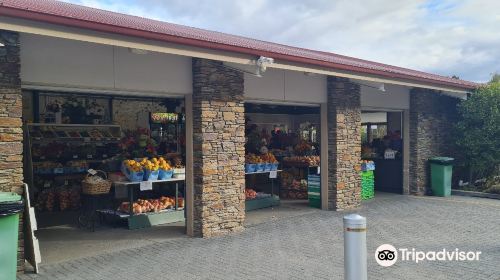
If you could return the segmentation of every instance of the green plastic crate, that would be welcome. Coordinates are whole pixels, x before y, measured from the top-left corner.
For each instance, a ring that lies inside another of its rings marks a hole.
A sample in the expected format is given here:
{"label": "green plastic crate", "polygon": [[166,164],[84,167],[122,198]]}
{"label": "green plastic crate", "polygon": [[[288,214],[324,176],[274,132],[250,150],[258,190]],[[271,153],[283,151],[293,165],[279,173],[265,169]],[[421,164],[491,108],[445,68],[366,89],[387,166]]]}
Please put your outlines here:
{"label": "green plastic crate", "polygon": [[366,200],[370,199],[374,197],[374,172],[372,171],[363,171],[360,173],[361,179],[361,196],[362,200]]}
{"label": "green plastic crate", "polygon": [[312,207],[317,208],[321,208],[321,199],[319,198],[313,198],[309,197],[309,206]]}

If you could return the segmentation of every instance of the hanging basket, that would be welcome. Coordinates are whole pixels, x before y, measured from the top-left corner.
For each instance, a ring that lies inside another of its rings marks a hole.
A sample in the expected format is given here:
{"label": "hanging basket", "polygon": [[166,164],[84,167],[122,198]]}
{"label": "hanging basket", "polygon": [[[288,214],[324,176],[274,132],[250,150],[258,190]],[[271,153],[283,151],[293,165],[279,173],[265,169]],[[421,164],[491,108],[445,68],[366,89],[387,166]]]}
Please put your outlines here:
{"label": "hanging basket", "polygon": [[[106,194],[109,193],[112,183],[111,181],[107,179],[107,176],[105,172],[100,170],[96,170],[97,172],[95,175],[87,174],[85,178],[82,182],[82,193],[92,195]],[[96,179],[90,179],[93,177],[101,177],[102,180]],[[100,176],[97,175],[99,174]]]}

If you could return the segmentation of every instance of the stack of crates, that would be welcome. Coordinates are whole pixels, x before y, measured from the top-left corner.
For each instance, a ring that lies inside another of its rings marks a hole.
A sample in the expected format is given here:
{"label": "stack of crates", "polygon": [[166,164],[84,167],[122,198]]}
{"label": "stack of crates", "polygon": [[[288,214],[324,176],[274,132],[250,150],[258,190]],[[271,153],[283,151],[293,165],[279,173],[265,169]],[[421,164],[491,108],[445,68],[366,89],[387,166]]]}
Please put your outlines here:
{"label": "stack of crates", "polygon": [[308,175],[308,193],[309,205],[310,207],[321,208],[321,197],[320,193],[321,185],[320,175]]}
{"label": "stack of crates", "polygon": [[373,169],[368,171],[361,171],[361,196],[362,200],[366,200],[370,199],[374,197],[374,173]]}

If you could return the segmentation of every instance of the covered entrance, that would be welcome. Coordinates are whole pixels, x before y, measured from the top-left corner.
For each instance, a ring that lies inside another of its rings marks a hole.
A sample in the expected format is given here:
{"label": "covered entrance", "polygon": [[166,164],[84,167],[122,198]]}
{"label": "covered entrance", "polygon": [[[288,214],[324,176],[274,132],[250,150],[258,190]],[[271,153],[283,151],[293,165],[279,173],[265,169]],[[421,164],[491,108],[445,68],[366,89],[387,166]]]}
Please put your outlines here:
{"label": "covered entrance", "polygon": [[374,191],[388,192],[402,194],[403,192],[403,164],[404,152],[403,147],[404,139],[402,138],[403,124],[402,112],[393,111],[389,112],[379,111],[363,111],[361,115],[362,119],[362,160],[373,161],[375,165],[374,176]]}
{"label": "covered entrance", "polygon": [[291,200],[301,201],[301,203],[310,207],[321,208],[321,196],[320,159],[321,152],[320,137],[320,107],[312,105],[306,106],[268,103],[245,102],[246,140],[245,148],[246,154],[245,170],[246,176],[246,211],[269,207],[277,206]]}

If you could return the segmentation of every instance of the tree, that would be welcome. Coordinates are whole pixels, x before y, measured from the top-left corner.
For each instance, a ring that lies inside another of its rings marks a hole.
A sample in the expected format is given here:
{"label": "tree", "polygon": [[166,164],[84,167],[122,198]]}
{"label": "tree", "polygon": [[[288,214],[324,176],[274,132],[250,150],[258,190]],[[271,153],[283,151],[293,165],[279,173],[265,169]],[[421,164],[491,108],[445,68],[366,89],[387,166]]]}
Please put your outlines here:
{"label": "tree", "polygon": [[496,73],[495,72],[492,76],[492,77],[489,83],[491,84],[492,83],[500,83],[500,74]]}
{"label": "tree", "polygon": [[479,176],[488,176],[493,172],[500,163],[500,82],[493,81],[481,87],[466,100],[461,103],[458,108],[459,114],[459,120],[456,125],[456,143],[463,156],[462,161],[470,170],[470,180]]}

